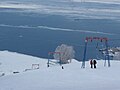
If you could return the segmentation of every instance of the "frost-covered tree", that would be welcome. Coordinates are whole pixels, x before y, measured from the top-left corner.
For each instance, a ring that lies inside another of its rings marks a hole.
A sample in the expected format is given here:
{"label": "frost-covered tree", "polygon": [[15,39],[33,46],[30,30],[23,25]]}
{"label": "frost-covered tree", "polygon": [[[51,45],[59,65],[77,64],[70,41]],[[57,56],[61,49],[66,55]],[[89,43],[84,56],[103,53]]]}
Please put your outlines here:
{"label": "frost-covered tree", "polygon": [[61,63],[64,64],[71,62],[71,61],[74,57],[75,56],[75,52],[72,46],[67,46],[69,45],[62,44],[62,45],[57,47],[55,51],[56,52],[60,52],[60,54],[55,53],[54,55],[54,59],[59,60],[61,60]]}
{"label": "frost-covered tree", "polygon": [[113,59],[116,60],[120,60],[120,47],[117,47],[117,52],[115,52]]}
{"label": "frost-covered tree", "polygon": [[115,52],[115,54],[113,58],[115,60],[120,60],[120,52]]}

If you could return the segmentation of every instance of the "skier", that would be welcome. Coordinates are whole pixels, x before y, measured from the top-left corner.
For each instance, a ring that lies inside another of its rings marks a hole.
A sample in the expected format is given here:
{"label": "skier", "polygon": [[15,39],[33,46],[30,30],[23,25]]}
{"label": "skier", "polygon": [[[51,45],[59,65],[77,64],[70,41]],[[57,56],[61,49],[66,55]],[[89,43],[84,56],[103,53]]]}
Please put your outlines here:
{"label": "skier", "polygon": [[94,69],[95,68],[96,68],[97,61],[95,60],[93,60]]}
{"label": "skier", "polygon": [[62,68],[63,69],[64,69],[63,65]]}
{"label": "skier", "polygon": [[90,63],[90,67],[93,68],[93,60],[91,58]]}

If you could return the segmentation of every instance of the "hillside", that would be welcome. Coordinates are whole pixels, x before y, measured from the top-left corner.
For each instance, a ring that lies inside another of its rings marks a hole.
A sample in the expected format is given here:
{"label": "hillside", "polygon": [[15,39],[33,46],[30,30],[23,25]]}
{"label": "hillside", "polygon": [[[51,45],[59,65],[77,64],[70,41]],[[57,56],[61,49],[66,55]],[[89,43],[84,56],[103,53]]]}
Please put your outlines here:
{"label": "hillside", "polygon": [[[91,69],[89,66],[89,62],[86,62],[86,67],[85,69],[81,69],[81,62],[79,62],[75,60],[72,61],[72,63],[64,65],[64,69],[61,69],[61,66],[57,65],[51,65],[50,68],[47,68],[46,62],[47,64],[47,59],[44,59],[26,55],[20,54],[14,52],[4,51],[0,51],[0,64],[1,62],[0,68],[0,72],[3,73],[4,71],[5,75],[0,77],[0,90],[119,90],[120,88],[120,84],[119,86],[120,81],[120,77],[119,76],[120,72],[119,67],[120,69],[120,62],[118,61],[111,61],[111,66],[110,68],[106,67],[103,67],[103,65],[104,61],[102,60],[98,61],[97,69]],[[39,64],[40,66],[40,68],[38,69],[32,70],[32,64]],[[13,72],[18,72],[20,73],[13,74]],[[28,71],[24,71],[27,69],[28,69]]]}

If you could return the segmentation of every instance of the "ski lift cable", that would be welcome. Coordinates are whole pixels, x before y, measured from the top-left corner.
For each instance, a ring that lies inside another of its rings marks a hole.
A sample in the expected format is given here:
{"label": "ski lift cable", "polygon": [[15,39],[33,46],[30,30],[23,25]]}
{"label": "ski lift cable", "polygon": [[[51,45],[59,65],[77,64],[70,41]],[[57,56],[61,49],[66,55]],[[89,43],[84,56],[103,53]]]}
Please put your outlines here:
{"label": "ski lift cable", "polygon": [[[48,42],[52,43],[53,44],[66,44],[77,47],[84,47],[84,44],[79,44],[71,42],[59,41],[55,41],[49,40]],[[96,45],[90,45],[87,47],[96,47]]]}

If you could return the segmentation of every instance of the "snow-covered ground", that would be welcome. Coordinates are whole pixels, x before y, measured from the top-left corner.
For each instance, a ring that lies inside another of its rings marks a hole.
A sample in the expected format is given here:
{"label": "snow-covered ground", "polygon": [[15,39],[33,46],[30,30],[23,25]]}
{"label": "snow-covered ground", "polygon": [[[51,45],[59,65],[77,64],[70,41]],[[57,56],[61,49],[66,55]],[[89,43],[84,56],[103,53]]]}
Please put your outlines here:
{"label": "snow-covered ground", "polygon": [[[0,51],[0,64],[1,62],[0,68],[0,72],[3,73],[4,71],[5,75],[0,77],[0,90],[120,90],[120,84],[119,86],[120,81],[120,77],[119,76],[120,72],[119,67],[120,69],[120,62],[118,61],[111,61],[111,67],[105,67],[103,66],[104,62],[103,60],[98,61],[97,68],[98,69],[91,69],[89,66],[89,62],[86,62],[86,67],[85,69],[81,69],[81,62],[79,62],[73,59],[72,62],[72,63],[64,65],[64,69],[61,69],[61,66],[57,65],[51,65],[48,69],[46,63],[47,63],[47,59],[44,59],[26,55],[20,54],[14,52],[4,51]],[[33,64],[40,64],[40,68],[39,69],[33,70],[25,71],[25,69],[32,69],[31,66]],[[13,74],[13,72],[18,72],[20,73]]]}
{"label": "snow-covered ground", "polygon": [[25,55],[16,53],[17,52],[2,51],[0,51],[0,65],[1,63],[0,68],[0,72],[4,72],[6,76],[7,75],[12,74],[14,72],[22,72],[26,70],[27,69],[31,69],[32,68],[32,64],[40,64],[42,68],[42,65],[46,63],[45,61],[47,60],[45,59],[46,60],[35,57]]}

